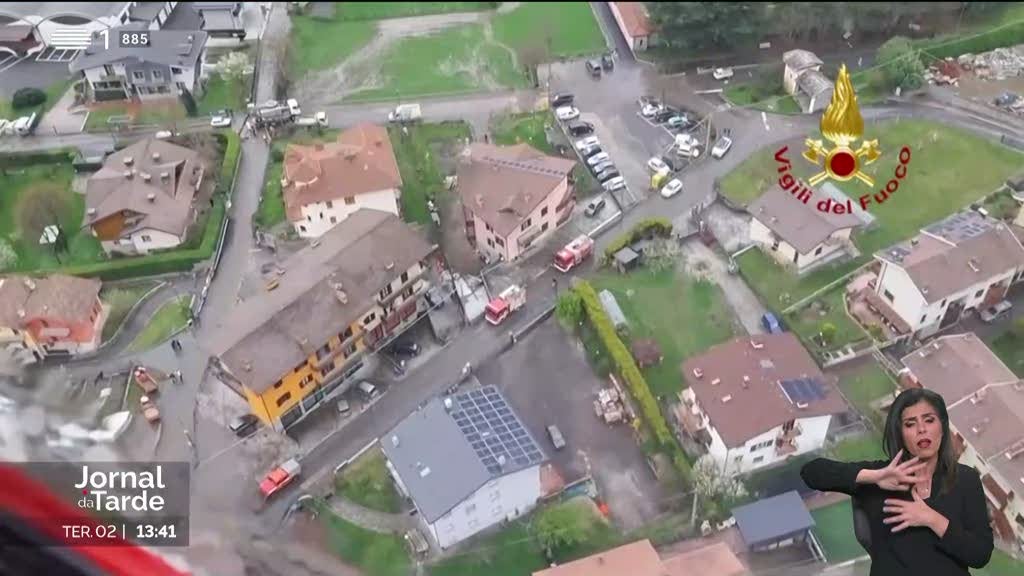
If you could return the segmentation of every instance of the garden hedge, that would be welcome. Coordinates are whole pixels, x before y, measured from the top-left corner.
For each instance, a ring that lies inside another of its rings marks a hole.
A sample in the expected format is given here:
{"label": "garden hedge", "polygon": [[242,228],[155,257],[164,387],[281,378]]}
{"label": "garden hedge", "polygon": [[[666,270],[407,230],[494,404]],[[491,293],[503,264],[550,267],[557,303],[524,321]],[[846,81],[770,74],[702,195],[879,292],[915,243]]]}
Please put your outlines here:
{"label": "garden hedge", "polygon": [[656,236],[667,237],[671,234],[673,226],[670,220],[663,218],[651,218],[639,222],[628,231],[618,237],[605,249],[604,256],[604,261],[607,263],[611,261],[616,253],[623,248],[645,237],[651,237]]}
{"label": "garden hedge", "polygon": [[73,161],[74,151],[70,149],[63,149],[22,153],[4,154],[0,155],[0,169],[21,167],[39,164],[55,164],[70,163]]}

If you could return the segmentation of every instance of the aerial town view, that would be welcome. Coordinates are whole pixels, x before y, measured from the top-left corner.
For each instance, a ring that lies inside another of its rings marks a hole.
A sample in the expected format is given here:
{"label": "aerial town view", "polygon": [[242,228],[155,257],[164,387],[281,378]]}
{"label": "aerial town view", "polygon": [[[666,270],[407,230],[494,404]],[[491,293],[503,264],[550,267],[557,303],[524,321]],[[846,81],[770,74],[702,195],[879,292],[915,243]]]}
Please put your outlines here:
{"label": "aerial town view", "polygon": [[1024,2],[0,2],[0,576],[1021,576],[1024,572]]}

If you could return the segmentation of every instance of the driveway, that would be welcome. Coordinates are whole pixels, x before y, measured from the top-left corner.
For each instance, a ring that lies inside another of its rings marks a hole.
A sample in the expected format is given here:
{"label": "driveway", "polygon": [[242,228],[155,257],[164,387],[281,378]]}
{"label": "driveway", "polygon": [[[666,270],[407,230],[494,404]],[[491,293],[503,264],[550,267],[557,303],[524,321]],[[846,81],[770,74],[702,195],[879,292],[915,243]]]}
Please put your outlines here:
{"label": "driveway", "polygon": [[702,277],[721,287],[726,299],[743,326],[749,334],[760,334],[764,332],[761,322],[762,315],[767,311],[758,298],[741,277],[728,271],[728,261],[721,253],[706,246],[696,237],[692,237],[683,243],[682,254],[687,271],[695,277]]}
{"label": "driveway", "polygon": [[[594,477],[602,498],[608,502],[613,520],[626,531],[642,527],[662,511],[659,503],[665,496],[635,441],[628,424],[606,425],[594,415],[592,403],[598,390],[609,386],[608,382],[596,376],[588,364],[581,344],[565,332],[554,318],[550,318],[521,340],[517,346],[479,370],[477,375],[483,385],[494,384],[502,390],[534,437],[568,483],[590,472]],[[551,444],[545,427],[554,424],[558,426],[568,445],[557,452]]]}

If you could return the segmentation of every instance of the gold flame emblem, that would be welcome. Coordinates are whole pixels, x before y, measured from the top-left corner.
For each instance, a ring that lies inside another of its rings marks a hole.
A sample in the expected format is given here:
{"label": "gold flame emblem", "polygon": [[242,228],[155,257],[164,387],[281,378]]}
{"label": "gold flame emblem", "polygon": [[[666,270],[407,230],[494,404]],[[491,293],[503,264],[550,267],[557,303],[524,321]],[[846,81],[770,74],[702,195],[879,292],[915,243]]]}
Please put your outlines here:
{"label": "gold flame emblem", "polygon": [[863,141],[856,151],[850,146],[863,135],[863,121],[849,74],[844,63],[839,70],[830,103],[821,119],[820,126],[822,135],[835,145],[831,150],[825,148],[822,141],[808,138],[805,142],[806,148],[802,156],[811,163],[823,167],[823,171],[808,179],[809,184],[814,186],[829,178],[839,181],[848,181],[855,178],[872,187],[875,181],[861,170],[861,160],[866,166],[877,160],[881,154],[877,140]]}

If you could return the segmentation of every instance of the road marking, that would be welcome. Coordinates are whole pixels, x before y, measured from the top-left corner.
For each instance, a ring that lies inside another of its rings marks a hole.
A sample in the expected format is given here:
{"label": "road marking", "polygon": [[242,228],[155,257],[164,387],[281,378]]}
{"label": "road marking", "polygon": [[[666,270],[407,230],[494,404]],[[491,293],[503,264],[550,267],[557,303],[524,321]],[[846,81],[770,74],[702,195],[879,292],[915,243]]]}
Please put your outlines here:
{"label": "road marking", "polygon": [[[30,57],[27,55],[20,58],[16,58],[12,63],[9,58],[3,61],[4,68],[0,68],[0,72],[3,72],[13,67],[19,63]],[[6,63],[10,62],[9,64]]]}
{"label": "road marking", "polygon": [[761,114],[762,120],[766,131],[770,131],[770,127],[767,120],[766,112],[762,111]]}

